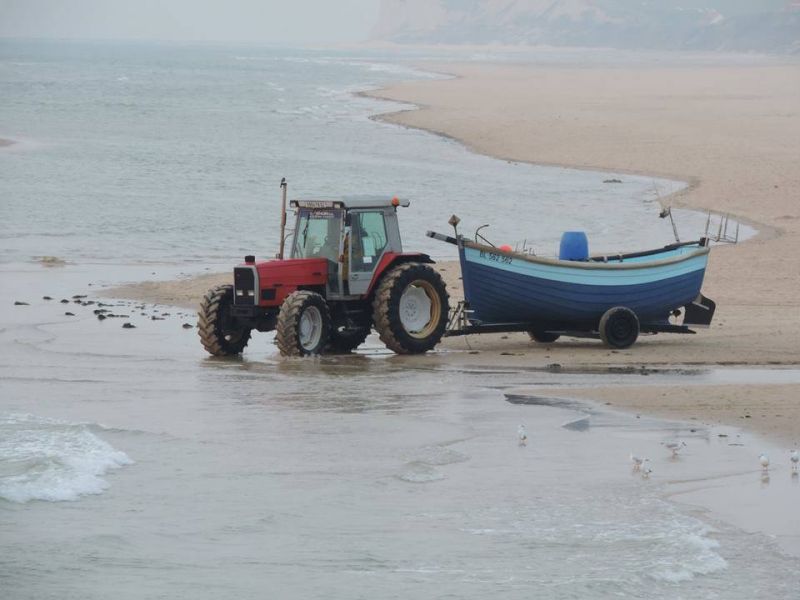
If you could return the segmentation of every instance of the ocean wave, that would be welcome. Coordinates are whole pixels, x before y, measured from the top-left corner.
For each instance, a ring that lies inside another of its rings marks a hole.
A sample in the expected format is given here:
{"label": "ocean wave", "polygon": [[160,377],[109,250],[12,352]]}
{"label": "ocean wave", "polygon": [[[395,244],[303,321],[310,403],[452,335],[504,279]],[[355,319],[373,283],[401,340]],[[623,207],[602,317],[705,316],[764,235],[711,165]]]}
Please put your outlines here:
{"label": "ocean wave", "polygon": [[656,566],[651,569],[648,574],[654,580],[672,583],[678,583],[691,580],[700,575],[707,575],[727,569],[728,563],[717,551],[720,542],[707,536],[712,530],[706,526],[700,526],[699,530],[691,532],[685,532],[679,536],[679,543],[675,545],[683,547],[674,558],[669,566]]}
{"label": "ocean wave", "polygon": [[363,86],[358,86],[355,85],[351,86],[336,87],[318,86],[316,88],[317,95],[321,97],[332,98],[346,98],[354,93],[363,89]]}
{"label": "ocean wave", "polygon": [[451,77],[439,73],[421,70],[417,68],[399,64],[374,62],[369,62],[353,61],[348,64],[355,66],[361,66],[372,72],[379,72],[393,75],[410,76],[417,78],[432,79],[443,79]]}
{"label": "ocean wave", "polygon": [[101,493],[110,486],[103,477],[108,471],[134,463],[125,453],[116,449],[93,433],[89,424],[79,424],[43,418],[28,414],[0,414],[0,498],[13,502],[24,503],[34,500],[56,501],[73,501],[84,495]]}
{"label": "ocean wave", "polygon": [[293,56],[256,56],[240,55],[233,58],[238,61],[254,61],[283,62],[297,64],[320,65],[335,65],[361,68],[369,72],[424,79],[441,79],[451,77],[438,73],[419,69],[409,65],[365,59],[363,60],[344,57],[326,56],[313,57]]}

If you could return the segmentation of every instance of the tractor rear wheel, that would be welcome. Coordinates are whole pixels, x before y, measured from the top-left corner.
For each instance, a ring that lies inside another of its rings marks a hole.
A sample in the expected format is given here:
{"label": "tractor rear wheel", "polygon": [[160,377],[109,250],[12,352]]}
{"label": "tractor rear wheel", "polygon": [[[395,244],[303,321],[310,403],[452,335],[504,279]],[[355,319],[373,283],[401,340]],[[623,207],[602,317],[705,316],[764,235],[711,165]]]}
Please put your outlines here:
{"label": "tractor rear wheel", "polygon": [[251,329],[242,325],[230,313],[230,308],[233,303],[233,285],[219,285],[209,290],[202,299],[198,312],[198,331],[203,347],[211,354],[215,356],[230,356],[240,354],[249,342]]}
{"label": "tractor rear wheel", "polygon": [[599,333],[602,340],[608,347],[619,349],[624,349],[629,347],[634,344],[638,337],[640,329],[639,320],[637,316],[631,309],[624,307],[614,307],[604,313],[599,323]]}
{"label": "tractor rear wheel", "polygon": [[309,291],[295,291],[286,298],[282,304],[277,318],[276,335],[275,341],[282,356],[293,357],[298,357],[321,354],[326,346],[330,337],[331,321],[329,308],[324,298],[319,294]]}
{"label": "tractor rear wheel", "polygon": [[334,327],[331,330],[329,340],[325,352],[332,354],[348,354],[360,346],[365,341],[371,330],[371,327],[351,329],[343,329],[339,330]]}
{"label": "tractor rear wheel", "polygon": [[377,288],[373,304],[373,321],[380,338],[389,349],[399,354],[410,354],[423,353],[433,348],[438,344],[446,329],[449,310],[449,299],[444,282],[439,274],[428,265],[412,262],[399,265],[385,274]]}

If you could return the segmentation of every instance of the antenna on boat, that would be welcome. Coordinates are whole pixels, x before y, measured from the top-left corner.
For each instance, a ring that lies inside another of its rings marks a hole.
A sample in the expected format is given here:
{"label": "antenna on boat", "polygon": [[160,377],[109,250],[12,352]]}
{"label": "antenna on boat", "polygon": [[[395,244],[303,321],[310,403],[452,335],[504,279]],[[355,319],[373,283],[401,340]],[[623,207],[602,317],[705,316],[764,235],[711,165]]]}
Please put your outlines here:
{"label": "antenna on boat", "polygon": [[659,214],[659,218],[664,218],[669,217],[672,227],[674,236],[677,243],[680,243],[680,240],[675,222],[671,212],[671,206],[663,209]]}

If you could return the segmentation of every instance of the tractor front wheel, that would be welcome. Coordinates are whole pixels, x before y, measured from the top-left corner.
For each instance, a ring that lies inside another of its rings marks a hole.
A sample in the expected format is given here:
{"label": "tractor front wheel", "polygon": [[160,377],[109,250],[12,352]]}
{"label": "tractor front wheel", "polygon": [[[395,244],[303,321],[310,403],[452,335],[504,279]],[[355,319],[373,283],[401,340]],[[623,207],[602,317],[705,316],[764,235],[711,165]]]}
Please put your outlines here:
{"label": "tractor front wheel", "polygon": [[308,291],[295,291],[286,298],[282,304],[277,318],[276,335],[275,341],[282,356],[293,357],[298,357],[321,354],[326,346],[330,337],[331,321],[329,308],[324,298],[319,294]]}
{"label": "tractor front wheel", "polygon": [[412,354],[428,352],[438,344],[446,329],[449,310],[449,300],[445,285],[439,274],[428,265],[413,262],[401,264],[385,274],[376,291],[373,303],[373,319],[375,328],[384,344],[391,350],[399,354]]}
{"label": "tractor front wheel", "polygon": [[249,342],[251,329],[244,326],[231,316],[230,308],[233,303],[233,285],[219,285],[209,290],[202,299],[198,312],[198,331],[203,347],[211,354],[215,356],[230,356],[240,354]]}

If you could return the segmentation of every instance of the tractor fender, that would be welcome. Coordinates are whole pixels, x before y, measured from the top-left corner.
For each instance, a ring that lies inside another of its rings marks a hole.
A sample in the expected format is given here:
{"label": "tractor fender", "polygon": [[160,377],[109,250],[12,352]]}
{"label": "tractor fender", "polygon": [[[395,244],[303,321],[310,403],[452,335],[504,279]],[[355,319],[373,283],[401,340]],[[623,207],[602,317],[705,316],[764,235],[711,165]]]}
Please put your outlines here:
{"label": "tractor fender", "polygon": [[401,263],[412,262],[435,264],[435,262],[429,255],[422,253],[405,253],[387,252],[382,257],[375,270],[366,295],[370,297],[385,273]]}

